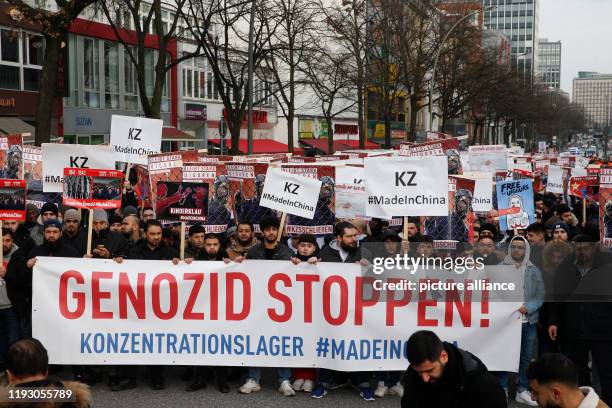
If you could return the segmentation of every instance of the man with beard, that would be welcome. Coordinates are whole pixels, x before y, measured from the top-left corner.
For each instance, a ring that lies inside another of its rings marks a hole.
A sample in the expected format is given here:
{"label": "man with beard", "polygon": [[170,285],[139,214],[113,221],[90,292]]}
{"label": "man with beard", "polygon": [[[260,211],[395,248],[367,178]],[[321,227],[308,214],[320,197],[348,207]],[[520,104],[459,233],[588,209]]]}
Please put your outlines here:
{"label": "man with beard", "polygon": [[578,374],[575,366],[570,359],[560,353],[543,355],[530,364],[527,374],[530,382],[532,398],[543,408],[610,408],[599,397],[593,388],[589,387],[579,387]]}
{"label": "man with beard", "polygon": [[94,210],[93,215],[92,249],[91,257],[95,258],[112,259],[123,258],[127,255],[128,243],[120,233],[114,232],[109,230],[108,216],[105,210]]}
{"label": "man with beard", "polygon": [[208,212],[208,216],[206,220],[206,225],[220,225],[228,227],[232,224],[231,212],[227,209],[227,202],[229,195],[229,178],[225,175],[219,175],[214,182],[214,193],[212,198],[209,202]]}
{"label": "man with beard", "polygon": [[243,259],[248,251],[250,249],[257,244],[254,232],[254,227],[250,222],[242,221],[237,224],[235,237],[227,251],[228,257],[233,261],[239,261]]}
{"label": "man with beard", "polygon": [[21,147],[17,145],[11,145],[7,152],[6,162],[5,166],[2,170],[0,178],[7,179],[20,179],[20,172],[22,164],[22,154]]}
{"label": "man with beard", "polygon": [[[279,219],[270,217],[260,220],[260,226],[263,236],[263,242],[256,245],[249,249],[246,257],[247,259],[268,260],[290,260],[293,255],[292,251],[278,242],[278,238],[281,233]],[[260,381],[261,377],[261,368],[257,367],[249,367],[246,381],[239,389],[239,393],[246,394],[261,391]],[[280,385],[278,391],[285,396],[294,396],[295,392],[290,385],[291,369],[287,368],[278,368],[277,374]]]}
{"label": "man with beard", "polygon": [[[212,233],[210,233],[202,236],[202,249],[197,254],[194,259],[197,261],[220,261],[229,262],[227,254],[224,248],[222,248],[221,242],[219,237]],[[193,392],[206,387],[207,368],[203,366],[195,366],[195,381],[189,385],[186,390],[188,392]],[[218,390],[222,393],[229,393],[229,387],[227,382],[228,372],[228,367],[216,366],[212,368],[217,381]],[[193,227],[198,227],[203,230],[203,226],[196,225],[190,228],[190,234]],[[188,264],[192,260],[186,260]]]}
{"label": "man with beard", "polygon": [[13,241],[20,249],[24,253],[24,257],[35,245],[34,241],[30,237],[30,233],[25,224],[14,220],[7,220],[3,221],[3,227],[4,227],[12,231],[13,235]]}
{"label": "man with beard", "polygon": [[[362,263],[362,257],[361,248],[358,244],[358,231],[350,222],[340,222],[335,227],[335,240],[331,241],[330,244],[322,249],[319,256],[322,262],[351,263]],[[332,389],[339,388],[347,384],[347,376],[353,385],[359,389],[360,395],[364,400],[369,401],[375,400],[373,391],[369,384],[370,373],[366,372],[355,372],[348,374],[325,369],[321,369],[319,374],[318,383],[312,392],[311,397],[319,399],[324,397],[327,393],[327,389]]]}
{"label": "man with beard", "polygon": [[205,240],[206,232],[204,227],[200,224],[195,224],[189,228],[188,234],[189,238],[187,247],[185,249],[185,256],[186,260],[194,259],[199,260],[198,256],[204,252],[205,246]]}
{"label": "man with beard", "polygon": [[458,189],[455,194],[455,204],[454,209],[450,216],[450,228],[449,225],[449,217],[428,217],[425,222],[425,228],[428,235],[432,236],[434,240],[451,240],[465,242],[469,241],[468,234],[468,230],[465,223],[467,215],[472,209],[472,194],[469,190],[463,189]]}
{"label": "man with beard", "polygon": [[439,408],[472,408],[476,407],[497,408],[507,408],[507,398],[495,376],[488,372],[487,367],[474,355],[449,343],[441,341],[435,333],[423,330],[414,333],[409,339],[407,345],[407,355],[410,365],[407,370],[405,381],[405,391],[401,403],[402,408],[434,407]]}
{"label": "man with beard", "polygon": [[262,218],[274,216],[275,214],[274,210],[265,207],[261,207],[259,204],[265,181],[265,174],[260,174],[255,177],[255,194],[252,199],[247,200],[243,200],[241,192],[237,192],[235,195],[235,202],[234,206],[237,218],[253,225],[258,225]]}
{"label": "man with beard", "polygon": [[81,217],[78,211],[74,209],[70,209],[65,212],[63,219],[64,223],[62,238],[65,242],[73,247],[79,254],[81,256],[85,255],[87,248],[87,233],[80,227]]}
{"label": "man with beard", "polygon": [[40,245],[43,244],[44,238],[43,226],[45,222],[54,219],[58,220],[58,208],[56,204],[50,202],[46,202],[42,207],[40,213],[41,220],[43,225],[38,224],[33,227],[30,232],[30,236],[36,245]]}
{"label": "man with beard", "polygon": [[135,215],[131,214],[132,215],[127,215],[123,218],[121,231],[123,236],[129,242],[127,243],[128,247],[127,252],[139,242],[142,238],[142,232],[140,228],[140,222],[139,218]]}

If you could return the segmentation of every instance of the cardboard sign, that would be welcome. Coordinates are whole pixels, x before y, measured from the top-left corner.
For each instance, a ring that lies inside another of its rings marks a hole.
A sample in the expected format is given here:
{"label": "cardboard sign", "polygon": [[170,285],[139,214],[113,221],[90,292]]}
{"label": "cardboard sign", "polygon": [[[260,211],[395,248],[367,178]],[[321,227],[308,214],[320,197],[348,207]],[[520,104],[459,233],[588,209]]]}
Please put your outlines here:
{"label": "cardboard sign", "polygon": [[336,169],[336,216],[340,218],[366,218],[366,212],[365,171],[363,167],[341,167]]}
{"label": "cardboard sign", "polygon": [[483,146],[469,146],[469,160],[470,170],[473,171],[489,172],[493,173],[499,170],[508,170],[507,150],[504,145],[485,145]]}
{"label": "cardboard sign", "polygon": [[113,151],[110,146],[90,145],[55,144],[50,143],[46,144],[42,144],[43,168],[43,192],[63,192],[63,177],[65,168],[96,169],[115,169],[115,157]]}
{"label": "cardboard sign", "polygon": [[564,194],[563,170],[560,166],[552,165],[548,165],[548,174],[546,187],[546,191],[551,193],[560,194]]}
{"label": "cardboard sign", "polygon": [[197,151],[182,151],[180,152],[171,152],[148,156],[148,170],[151,194],[153,206],[155,209],[156,192],[158,181],[166,181],[181,182],[183,179],[183,163],[190,162],[198,162],[198,155]]}
{"label": "cardboard sign", "polygon": [[264,207],[313,220],[322,183],[320,180],[306,177],[299,175],[290,173],[277,168],[268,168],[266,175],[266,181],[263,188],[262,196],[260,200],[260,205]]}
{"label": "cardboard sign", "polygon": [[190,221],[201,222],[206,221],[208,212],[208,198],[209,184],[204,183],[160,181],[157,185],[156,214],[158,220],[171,222],[180,221]]}
{"label": "cardboard sign", "polygon": [[24,177],[27,183],[29,189],[42,190],[43,170],[42,149],[43,148],[35,146],[23,146]]}
{"label": "cardboard sign", "polygon": [[598,183],[598,177],[593,175],[592,176],[570,177],[568,192],[570,195],[582,198],[586,197],[587,191],[587,187],[592,186],[596,186]]}
{"label": "cardboard sign", "polygon": [[399,156],[441,156],[446,155],[446,152],[450,149],[458,150],[459,146],[459,140],[456,138],[451,138],[438,141],[432,141],[427,143],[407,145],[404,144],[400,146]]}
{"label": "cardboard sign", "polygon": [[472,207],[474,212],[489,212],[493,207],[493,188],[492,179],[493,175],[491,173],[477,172],[464,172],[464,176],[475,180],[474,194],[474,198],[472,202]]}
{"label": "cardboard sign", "polygon": [[160,119],[153,119],[131,116],[126,116],[112,115],[111,124],[110,144],[113,150],[116,161],[138,164],[147,164],[147,155],[159,153],[161,149],[161,144],[163,121]]}
{"label": "cardboard sign", "polygon": [[526,229],[529,225],[535,221],[535,213],[533,197],[533,180],[518,180],[516,181],[507,181],[497,182],[496,187],[497,199],[499,215],[500,229],[504,231],[518,229]]}
{"label": "cardboard sign", "polygon": [[66,168],[64,171],[64,181],[63,204],[70,207],[90,209],[113,209],[121,207],[121,200],[124,176],[121,171],[113,170]]}
{"label": "cardboard sign", "polygon": [[604,247],[612,248],[612,167],[605,167],[600,169],[600,179],[599,200],[600,232],[601,242]]}
{"label": "cardboard sign", "polygon": [[26,203],[26,180],[4,179],[0,179],[0,220],[6,220],[25,221],[25,217],[26,213],[25,209]]}
{"label": "cardboard sign", "polygon": [[23,148],[22,135],[9,135],[0,137],[0,179],[23,179]]}
{"label": "cardboard sign", "polygon": [[196,183],[203,183],[208,185],[208,207],[204,224],[205,229],[207,233],[224,233],[230,225],[233,225],[233,221],[236,217],[233,214],[233,197],[230,191],[229,181],[225,166],[221,164],[207,163],[184,163],[183,168],[183,182]]}
{"label": "cardboard sign", "polygon": [[449,210],[448,195],[448,162],[446,156],[418,157],[398,157],[388,158],[365,158],[365,164],[366,194],[367,198],[366,215],[372,217],[389,218],[393,216],[446,216]]}

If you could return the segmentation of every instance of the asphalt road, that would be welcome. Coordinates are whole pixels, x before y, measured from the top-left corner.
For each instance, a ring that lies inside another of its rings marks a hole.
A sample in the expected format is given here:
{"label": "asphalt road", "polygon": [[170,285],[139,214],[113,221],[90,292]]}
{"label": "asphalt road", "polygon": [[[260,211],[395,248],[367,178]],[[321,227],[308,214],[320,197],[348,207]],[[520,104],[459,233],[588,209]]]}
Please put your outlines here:
{"label": "asphalt road", "polygon": [[[166,389],[158,391],[152,390],[143,378],[139,383],[138,388],[119,392],[111,392],[107,385],[102,383],[96,385],[92,388],[95,407],[128,407],[133,408],[178,407],[182,408],[201,407],[255,407],[259,408],[272,407],[318,407],[349,408],[370,406],[380,408],[400,407],[400,398],[393,396],[387,396],[372,402],[363,401],[359,396],[357,391],[351,388],[345,388],[331,391],[321,400],[314,399],[305,393],[299,393],[294,397],[285,397],[276,392],[276,384],[273,378],[271,370],[264,370],[264,379],[262,385],[263,391],[249,395],[242,395],[237,392],[238,387],[242,384],[238,381],[230,382],[230,393],[222,394],[217,390],[214,381],[210,383],[206,389],[191,393],[186,392],[185,387],[189,384],[180,380],[182,369],[178,368],[173,368],[166,371]],[[512,402],[510,407],[517,408],[525,406]],[[65,377],[66,373],[59,375]]]}

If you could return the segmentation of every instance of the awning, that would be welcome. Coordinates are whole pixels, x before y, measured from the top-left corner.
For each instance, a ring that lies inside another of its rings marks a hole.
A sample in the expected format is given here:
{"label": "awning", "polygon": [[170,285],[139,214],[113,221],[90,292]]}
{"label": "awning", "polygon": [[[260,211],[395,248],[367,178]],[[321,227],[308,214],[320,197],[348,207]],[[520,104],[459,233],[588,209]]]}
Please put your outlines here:
{"label": "awning", "polygon": [[174,127],[163,126],[162,131],[162,141],[192,141],[196,139],[195,137],[183,131],[179,130]]}
{"label": "awning", "polygon": [[[310,147],[319,151],[323,154],[329,154],[328,147],[328,139],[299,139],[299,142],[306,146],[306,147]],[[343,143],[342,141],[334,140],[333,143],[333,147],[334,151],[340,151],[352,149],[353,147]]]}
{"label": "awning", "polygon": [[[253,142],[253,154],[268,153],[284,153],[288,152],[288,147],[286,144],[270,139],[255,139]],[[248,149],[247,139],[240,139],[238,147],[239,151],[243,153],[247,153]],[[213,144],[220,145],[220,139],[208,139],[208,142]],[[228,138],[225,142],[227,148],[231,148],[232,144],[231,139]],[[298,148],[294,148],[294,154],[299,154],[303,153],[303,150]]]}
{"label": "awning", "polygon": [[24,137],[24,143],[29,144],[34,143],[35,127],[25,122],[19,118],[15,117],[0,117],[0,132],[5,135],[14,134],[30,133]]}

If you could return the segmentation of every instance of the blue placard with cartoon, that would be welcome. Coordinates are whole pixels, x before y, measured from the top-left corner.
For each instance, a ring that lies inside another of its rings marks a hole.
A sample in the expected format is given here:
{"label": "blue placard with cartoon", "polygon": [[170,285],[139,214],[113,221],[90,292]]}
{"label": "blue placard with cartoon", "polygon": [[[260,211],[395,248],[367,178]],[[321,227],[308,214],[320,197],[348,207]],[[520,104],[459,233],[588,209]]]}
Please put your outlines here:
{"label": "blue placard with cartoon", "polygon": [[534,196],[533,193],[533,180],[528,180],[524,179],[522,180],[500,181],[496,183],[496,192],[499,217],[500,229],[504,231],[508,230],[523,229],[527,228],[531,223],[535,222]]}

